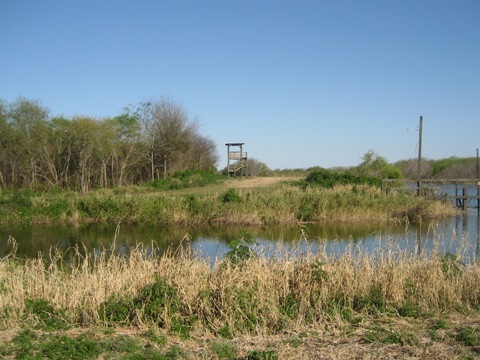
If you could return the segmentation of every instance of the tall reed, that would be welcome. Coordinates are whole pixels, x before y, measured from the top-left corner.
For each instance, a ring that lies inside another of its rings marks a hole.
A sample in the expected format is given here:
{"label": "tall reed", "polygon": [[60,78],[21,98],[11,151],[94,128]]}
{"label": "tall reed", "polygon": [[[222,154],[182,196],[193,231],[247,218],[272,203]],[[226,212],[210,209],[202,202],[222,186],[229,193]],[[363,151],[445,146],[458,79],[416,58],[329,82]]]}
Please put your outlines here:
{"label": "tall reed", "polygon": [[461,311],[466,313],[480,309],[480,265],[475,261],[464,264],[457,254],[421,253],[398,249],[393,245],[368,254],[352,244],[344,253],[333,255],[324,246],[316,252],[280,249],[276,256],[254,255],[235,263],[225,259],[217,260],[213,266],[209,262],[194,255],[187,246],[176,253],[168,252],[161,256],[155,256],[150,247],[136,247],[128,257],[112,255],[112,248],[83,255],[76,249],[72,249],[76,256],[69,259],[53,248],[48,260],[42,258],[23,260],[16,258],[14,253],[0,260],[0,324],[2,328],[38,323],[42,317],[27,305],[37,301],[45,301],[53,307],[50,316],[59,318],[67,324],[77,326],[120,324],[131,326],[157,326],[171,331],[212,333],[230,337],[239,334],[275,334],[290,329],[301,329],[307,326],[339,326],[361,320],[365,316],[384,314],[392,316],[422,316],[426,314]]}
{"label": "tall reed", "polygon": [[143,224],[182,225],[209,224],[213,223],[250,225],[259,224],[332,221],[354,222],[375,221],[386,221],[402,219],[413,221],[421,217],[439,217],[452,215],[455,211],[451,205],[419,197],[399,193],[386,196],[375,187],[345,186],[332,189],[314,188],[301,189],[292,185],[271,191],[229,189],[221,193],[190,194],[182,195],[165,192],[140,192],[128,191],[119,193],[115,190],[100,190],[83,195],[74,193],[53,195],[49,194],[5,194],[0,202],[0,214],[3,222],[20,223],[91,222],[107,222],[114,223],[123,222]]}

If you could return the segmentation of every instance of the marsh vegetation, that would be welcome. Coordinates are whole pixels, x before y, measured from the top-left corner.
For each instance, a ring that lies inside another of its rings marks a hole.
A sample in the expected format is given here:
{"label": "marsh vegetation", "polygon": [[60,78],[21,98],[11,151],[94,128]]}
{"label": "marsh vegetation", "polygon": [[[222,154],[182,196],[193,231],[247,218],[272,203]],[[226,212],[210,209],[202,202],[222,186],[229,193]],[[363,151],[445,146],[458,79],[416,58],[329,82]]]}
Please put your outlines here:
{"label": "marsh vegetation", "polygon": [[244,233],[231,245],[229,255],[213,265],[195,256],[188,247],[159,256],[139,246],[127,257],[112,255],[111,249],[85,255],[78,252],[67,260],[52,248],[52,257],[21,260],[13,253],[0,260],[0,326],[3,330],[1,352],[3,356],[49,357],[51,351],[79,351],[86,358],[95,358],[99,356],[137,358],[147,345],[150,358],[283,358],[297,354],[308,359],[321,349],[327,357],[358,356],[384,351],[391,355],[406,357],[421,357],[425,352],[434,357],[474,357],[479,352],[480,268],[477,262],[466,263],[460,254],[413,254],[397,248],[393,242],[389,248],[366,254],[352,245],[340,256],[332,257],[322,248],[314,252],[297,251],[281,252],[278,257],[268,258],[252,250],[248,233]]}

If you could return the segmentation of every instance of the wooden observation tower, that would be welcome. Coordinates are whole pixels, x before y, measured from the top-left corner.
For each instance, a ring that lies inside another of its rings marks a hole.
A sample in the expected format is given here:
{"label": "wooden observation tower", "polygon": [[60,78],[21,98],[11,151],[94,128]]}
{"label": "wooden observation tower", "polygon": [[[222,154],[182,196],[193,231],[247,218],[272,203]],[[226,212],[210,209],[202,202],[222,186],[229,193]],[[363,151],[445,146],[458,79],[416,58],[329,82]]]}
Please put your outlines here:
{"label": "wooden observation tower", "polygon": [[243,147],[244,143],[228,143],[224,145],[226,145],[228,150],[228,157],[227,155],[228,162],[227,166],[228,176],[237,176],[235,175],[246,176],[247,174],[247,153],[243,151]]}

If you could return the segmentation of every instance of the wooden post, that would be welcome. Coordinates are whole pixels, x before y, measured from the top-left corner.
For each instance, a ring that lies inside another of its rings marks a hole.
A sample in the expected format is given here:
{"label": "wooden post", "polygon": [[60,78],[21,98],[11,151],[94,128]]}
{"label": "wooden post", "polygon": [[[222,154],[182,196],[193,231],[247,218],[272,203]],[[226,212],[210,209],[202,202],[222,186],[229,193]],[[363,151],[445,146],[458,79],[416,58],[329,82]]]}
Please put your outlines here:
{"label": "wooden post", "polygon": [[479,258],[480,256],[480,211],[478,211],[477,214],[477,235],[476,252],[476,257]]}
{"label": "wooden post", "polygon": [[461,203],[458,196],[458,188],[456,180],[455,183],[455,200],[457,207],[460,207],[460,203]]}
{"label": "wooden post", "polygon": [[476,172],[477,182],[476,186],[477,190],[477,207],[479,214],[480,212],[480,179],[479,156],[479,150],[477,147],[476,152],[476,161],[477,159],[476,166]]}
{"label": "wooden post", "polygon": [[468,188],[464,186],[463,189],[463,202],[462,206],[463,210],[465,210],[467,209],[468,201]]}
{"label": "wooden post", "polygon": [[423,120],[423,116],[420,116],[419,125],[419,142],[418,155],[417,174],[417,194],[419,197],[421,189],[420,191],[421,184],[420,181],[421,172],[421,168],[422,148],[422,134]]}

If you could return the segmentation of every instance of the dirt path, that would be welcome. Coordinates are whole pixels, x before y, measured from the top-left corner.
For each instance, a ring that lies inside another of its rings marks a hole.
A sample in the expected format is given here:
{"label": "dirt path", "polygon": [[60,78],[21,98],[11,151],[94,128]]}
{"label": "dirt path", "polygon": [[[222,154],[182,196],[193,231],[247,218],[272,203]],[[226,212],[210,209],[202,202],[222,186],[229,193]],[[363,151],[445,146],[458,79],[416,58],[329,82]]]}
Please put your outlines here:
{"label": "dirt path", "polygon": [[262,188],[280,186],[282,182],[287,182],[297,180],[301,178],[289,177],[255,177],[253,178],[232,178],[227,181],[227,186],[233,188]]}

